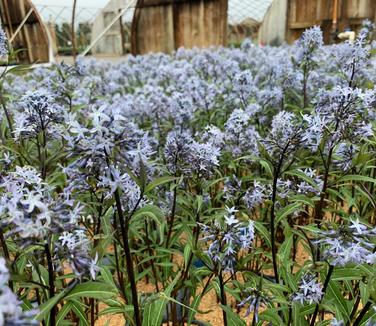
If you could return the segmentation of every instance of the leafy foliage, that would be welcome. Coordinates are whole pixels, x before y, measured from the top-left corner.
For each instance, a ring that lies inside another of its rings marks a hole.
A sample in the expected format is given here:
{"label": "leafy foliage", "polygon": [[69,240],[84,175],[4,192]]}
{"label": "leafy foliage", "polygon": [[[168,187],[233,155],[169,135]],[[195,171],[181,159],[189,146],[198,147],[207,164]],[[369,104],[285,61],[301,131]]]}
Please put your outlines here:
{"label": "leafy foliage", "polygon": [[[376,45],[372,40],[373,25],[367,21],[355,42],[324,46],[320,29],[315,27],[306,31],[296,45],[258,48],[247,41],[238,49],[179,50],[172,55],[159,54],[129,58],[123,63],[113,64],[80,59],[74,66],[62,64],[49,68],[6,72],[1,78],[0,243],[3,256],[0,260],[0,325],[30,324],[57,325],[93,325],[99,317],[120,314],[129,326],[159,326],[164,322],[207,325],[201,300],[211,292],[216,294],[224,325],[374,325],[376,293],[375,189],[376,177],[375,151],[376,83]],[[4,37],[0,32],[0,55],[9,53]]]}

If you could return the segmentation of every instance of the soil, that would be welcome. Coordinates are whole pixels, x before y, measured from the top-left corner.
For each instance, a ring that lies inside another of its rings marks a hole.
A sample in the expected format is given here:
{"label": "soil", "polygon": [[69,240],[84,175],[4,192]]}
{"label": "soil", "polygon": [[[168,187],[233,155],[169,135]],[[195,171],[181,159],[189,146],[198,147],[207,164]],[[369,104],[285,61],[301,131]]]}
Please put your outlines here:
{"label": "soil", "polygon": [[[217,301],[217,297],[214,289],[211,289],[202,299],[198,310],[207,313],[203,314],[196,314],[196,319],[210,323],[213,326],[223,326],[223,317],[222,310],[219,303]],[[125,325],[125,319],[120,315],[106,315],[100,317],[95,324],[97,326],[121,326]],[[303,265],[305,261],[310,260],[309,254],[304,250],[303,246],[299,242],[297,248],[297,252],[296,261],[299,265]],[[155,288],[154,285],[143,282],[139,282],[138,287],[138,292],[151,293],[155,292]],[[246,318],[244,318],[245,314],[245,309],[242,309],[239,314],[247,323],[249,325],[252,320],[252,314]],[[230,296],[228,296],[228,304],[233,307],[235,306],[233,300],[232,302]],[[103,309],[106,307],[105,306],[99,307]],[[269,274],[266,270],[264,274]],[[198,289],[198,293],[200,293],[200,289]],[[165,323],[164,326],[168,326]]]}
{"label": "soil", "polygon": [[[216,297],[215,291],[211,290],[204,296],[202,300],[198,310],[208,312],[204,314],[196,314],[196,319],[202,321],[209,322],[213,326],[223,326],[223,316],[222,311]],[[95,324],[97,326],[124,326],[125,322],[124,318],[120,315],[106,315],[100,317]],[[151,292],[153,286],[149,284],[142,284],[139,289],[145,292]],[[244,320],[248,321],[248,325],[251,320],[252,316],[250,316]],[[245,314],[243,310],[240,314],[243,318]],[[164,326],[168,325],[165,322]]]}

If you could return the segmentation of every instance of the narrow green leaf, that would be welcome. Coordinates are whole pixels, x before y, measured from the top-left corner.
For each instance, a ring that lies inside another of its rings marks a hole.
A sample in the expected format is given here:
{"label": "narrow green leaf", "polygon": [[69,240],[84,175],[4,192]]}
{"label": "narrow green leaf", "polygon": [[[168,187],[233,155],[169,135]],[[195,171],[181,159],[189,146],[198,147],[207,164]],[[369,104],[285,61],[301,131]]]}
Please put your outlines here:
{"label": "narrow green leaf", "polygon": [[349,320],[350,316],[350,314],[348,310],[348,305],[347,307],[346,301],[342,295],[336,283],[332,281],[330,281],[328,287],[326,295],[326,299],[328,300],[332,299],[334,302],[335,307],[338,313],[338,314],[345,322]]}
{"label": "narrow green leaf", "polygon": [[37,320],[41,321],[42,320],[46,317],[52,308],[57,304],[58,304],[61,299],[63,299],[66,294],[67,291],[63,291],[48,300],[41,305],[40,305],[38,309],[39,313],[37,314],[36,319]]}
{"label": "narrow green leaf", "polygon": [[338,268],[334,269],[331,279],[332,281],[336,281],[355,280],[361,280],[364,275],[360,269],[356,268],[352,268],[346,267],[348,268]]}
{"label": "narrow green leaf", "polygon": [[290,233],[284,241],[278,251],[278,256],[282,264],[285,264],[290,260],[290,256],[293,243],[293,233]]}
{"label": "narrow green leaf", "polygon": [[228,307],[223,305],[221,305],[221,307],[226,313],[227,320],[228,324],[228,326],[246,326],[246,324],[244,320],[243,320]]}
{"label": "narrow green leaf", "polygon": [[159,294],[157,299],[146,305],[143,314],[143,321],[142,326],[160,326],[162,323],[163,316],[166,310],[168,299],[167,297],[170,296],[172,291],[181,275],[178,272],[178,274],[165,290],[162,295]]}
{"label": "narrow green leaf", "polygon": [[66,297],[67,301],[69,299],[84,297],[88,298],[103,299],[101,300],[108,299],[114,297],[117,293],[116,288],[108,284],[100,282],[95,282],[92,281],[81,284],[78,284]]}
{"label": "narrow green leaf", "polygon": [[270,249],[271,247],[270,233],[262,223],[258,221],[255,221],[254,224],[255,229],[257,230],[259,234],[261,234],[263,238],[269,247]]}
{"label": "narrow green leaf", "polygon": [[196,312],[195,312],[198,308],[201,301],[201,296],[196,296],[193,300],[191,304],[191,306],[193,309],[194,310],[189,310],[187,322],[187,325],[190,326],[192,322],[193,321],[196,314]]}
{"label": "narrow green leaf", "polygon": [[159,178],[158,178],[153,181],[146,186],[145,192],[147,193],[151,191],[157,187],[162,185],[173,181],[178,179],[179,178],[168,176],[164,176]]}
{"label": "narrow green leaf", "polygon": [[57,316],[56,321],[56,322],[58,326],[64,323],[65,322],[64,320],[66,316],[72,308],[72,303],[70,302],[68,302],[61,308]]}
{"label": "narrow green leaf", "polygon": [[300,210],[302,205],[301,204],[300,202],[296,202],[291,204],[290,204],[285,207],[277,212],[277,214],[276,223],[275,221],[276,226],[286,217]]}
{"label": "narrow green leaf", "polygon": [[354,181],[367,182],[376,183],[376,179],[374,178],[369,177],[360,175],[347,175],[342,177],[337,181],[344,182]]}
{"label": "narrow green leaf", "polygon": [[82,311],[82,306],[80,303],[76,302],[72,302],[72,309],[79,319],[81,325],[89,326],[90,325],[83,310]]}

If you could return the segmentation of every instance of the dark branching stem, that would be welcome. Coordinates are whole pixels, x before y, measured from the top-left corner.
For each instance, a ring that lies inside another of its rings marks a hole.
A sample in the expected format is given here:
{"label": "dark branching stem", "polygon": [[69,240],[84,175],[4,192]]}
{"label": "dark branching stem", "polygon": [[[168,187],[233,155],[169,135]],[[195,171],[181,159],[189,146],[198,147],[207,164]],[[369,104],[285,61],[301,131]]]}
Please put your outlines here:
{"label": "dark branching stem", "polygon": [[320,199],[315,211],[315,221],[320,224],[322,217],[325,204],[326,194],[326,193],[328,186],[329,177],[330,171],[330,166],[331,164],[334,147],[332,145],[329,151],[327,160],[325,166],[325,171],[323,181],[323,185],[320,197]]}
{"label": "dark branching stem", "polygon": [[[11,267],[11,263],[10,256],[8,248],[4,235],[3,229],[1,227],[0,230],[0,243],[2,247],[4,256],[8,264],[10,268]],[[13,283],[10,279],[9,281],[9,286],[13,292]]]}
{"label": "dark branching stem", "polygon": [[314,326],[319,310],[319,306],[324,297],[328,286],[334,269],[334,267],[333,265],[329,265],[328,273],[327,273],[323,287],[322,292],[323,294],[320,303],[316,304],[315,310],[311,319],[310,326]]}
{"label": "dark branching stem", "polygon": [[[129,279],[132,297],[132,302],[134,310],[134,321],[136,326],[142,326],[141,319],[140,309],[139,307],[137,291],[135,276],[133,266],[132,256],[129,244],[129,228],[130,220],[133,215],[137,209],[143,197],[143,190],[141,190],[140,196],[135,206],[130,214],[126,217],[123,211],[119,189],[115,189],[114,195],[116,206],[117,214],[120,224],[121,234],[125,256],[127,273]],[[108,168],[109,168],[111,172],[111,167],[109,155],[105,150],[105,154]],[[112,173],[110,173],[111,180],[115,181]]]}
{"label": "dark branching stem", "polygon": [[277,174],[274,178],[273,183],[272,201],[271,214],[271,225],[270,223],[271,229],[271,233],[272,257],[273,269],[275,277],[276,284],[280,283],[279,282],[279,280],[278,269],[276,259],[276,254],[275,233],[275,205],[277,190],[277,181],[278,179]]}
{"label": "dark branching stem", "polygon": [[4,113],[6,117],[10,133],[12,137],[14,133],[12,119],[10,114],[7,108],[5,100],[3,96],[3,91],[1,87],[0,92],[0,101],[3,108]]}
{"label": "dark branching stem", "polygon": [[177,183],[173,191],[173,201],[171,210],[171,214],[169,222],[167,237],[166,242],[166,248],[168,248],[170,240],[172,233],[175,217],[176,210],[177,192]]}
{"label": "dark branching stem", "polygon": [[[224,281],[223,279],[222,270],[220,270],[218,276],[220,289],[221,303],[223,306],[227,306],[227,302],[226,295],[224,287]],[[223,309],[222,308],[223,316],[223,325],[226,326],[227,326],[227,315],[225,310]]]}
{"label": "dark branching stem", "polygon": [[272,192],[272,203],[270,216],[271,220],[270,226],[271,228],[271,233],[272,257],[273,269],[275,277],[276,284],[280,283],[279,282],[278,267],[277,268],[276,254],[275,231],[275,208],[277,192],[277,185],[278,179],[280,176],[281,171],[285,152],[287,150],[288,144],[287,144],[285,148],[282,152],[278,163],[276,167],[275,168],[273,181]]}
{"label": "dark branching stem", "polygon": [[120,266],[118,253],[117,246],[118,245],[116,240],[114,238],[114,254],[116,267],[116,271],[119,283],[119,287],[124,300],[127,302],[127,300],[124,282],[123,274],[122,274]]}
{"label": "dark branching stem", "polygon": [[[44,248],[46,256],[48,268],[49,280],[49,297],[50,299],[54,297],[55,295],[54,275],[54,271],[52,258],[50,249],[48,243],[45,243]],[[51,309],[50,314],[50,326],[55,326],[56,324],[56,319],[57,309],[56,305]]]}
{"label": "dark branching stem", "polygon": [[351,324],[351,322],[355,316],[358,310],[360,302],[361,302],[361,296],[358,295],[354,304],[353,308],[351,312],[350,317],[346,324],[346,326],[350,326]]}
{"label": "dark branching stem", "polygon": [[90,324],[91,326],[95,326],[95,301],[94,299],[90,299]]}
{"label": "dark branching stem", "polygon": [[[144,226],[145,224],[145,240],[147,245],[147,249],[150,256],[153,257],[154,255],[153,251],[150,244],[151,242],[149,237],[148,224],[146,220],[145,220]],[[155,282],[155,284],[157,292],[160,292],[159,285],[158,287],[158,282],[157,271],[155,265],[155,261],[154,259],[155,258],[151,259],[151,264],[152,272]]]}
{"label": "dark branching stem", "polygon": [[[359,295],[359,290],[360,292],[359,286],[360,288],[360,282],[358,282],[355,287],[354,292],[356,294],[356,298],[357,297],[350,315],[350,317],[346,324],[346,326],[350,326],[352,321],[355,317],[358,310],[359,306],[361,302],[361,295]],[[365,277],[364,276],[362,280],[363,282],[365,281]],[[374,253],[376,250],[375,248]]]}
{"label": "dark branching stem", "polygon": [[290,326],[292,321],[292,312],[293,308],[291,303],[288,308],[288,319],[287,326]]}
{"label": "dark branching stem", "polygon": [[359,326],[362,320],[368,311],[371,307],[372,305],[371,301],[368,301],[364,306],[360,312],[358,316],[355,321],[354,320],[353,326]]}
{"label": "dark branching stem", "polygon": [[[118,189],[116,189],[115,193],[114,193],[117,211],[121,229],[123,244],[124,251],[125,253],[126,267],[131,289],[132,297],[132,303],[134,307],[134,318],[136,326],[141,326],[141,318],[138,300],[137,290],[134,272],[131,251],[129,245],[129,226],[130,218],[126,218],[124,215],[121,202],[120,194]],[[136,206],[137,207],[143,197],[142,193],[138,202]]]}
{"label": "dark branching stem", "polygon": [[305,109],[308,105],[307,85],[308,81],[309,74],[309,70],[307,66],[307,64],[305,64],[303,70],[303,105]]}

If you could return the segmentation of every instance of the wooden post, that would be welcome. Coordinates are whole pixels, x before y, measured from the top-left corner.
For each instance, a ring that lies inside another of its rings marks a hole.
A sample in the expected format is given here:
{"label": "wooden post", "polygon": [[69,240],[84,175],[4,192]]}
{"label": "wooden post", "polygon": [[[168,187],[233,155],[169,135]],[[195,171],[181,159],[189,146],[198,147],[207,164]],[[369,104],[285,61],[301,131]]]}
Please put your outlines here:
{"label": "wooden post", "polygon": [[333,7],[333,16],[332,27],[333,31],[336,31],[337,27],[338,19],[338,0],[334,0]]}
{"label": "wooden post", "polygon": [[[124,28],[122,19],[122,15],[120,15],[119,20],[119,24],[121,39],[121,43],[122,55],[125,55],[126,53],[125,45],[124,32]],[[121,9],[119,9],[119,14],[121,11]]]}
{"label": "wooden post", "polygon": [[76,10],[77,0],[74,0],[73,4],[72,15],[72,24],[71,28],[72,48],[72,53],[74,64],[76,61],[76,43],[75,26],[75,20]]}
{"label": "wooden post", "polygon": [[27,48],[27,53],[30,64],[34,62],[34,55],[33,55],[35,50],[33,49],[28,28],[24,25],[32,12],[33,12],[32,7],[29,11],[29,13],[26,13],[26,6],[25,2],[22,2],[22,4],[20,7],[20,11],[22,16],[26,18],[20,25],[19,28],[14,33],[11,39],[13,42],[13,36],[16,36],[16,32],[18,33],[22,29],[22,33],[26,42]]}
{"label": "wooden post", "polygon": [[3,3],[5,14],[7,21],[8,26],[10,35],[8,36],[11,37],[13,36],[13,28],[12,23],[9,12],[8,6],[8,2],[6,1],[7,0],[3,1]]}

